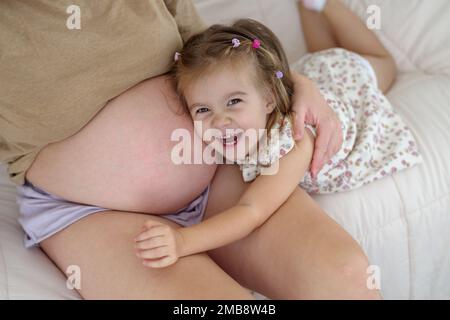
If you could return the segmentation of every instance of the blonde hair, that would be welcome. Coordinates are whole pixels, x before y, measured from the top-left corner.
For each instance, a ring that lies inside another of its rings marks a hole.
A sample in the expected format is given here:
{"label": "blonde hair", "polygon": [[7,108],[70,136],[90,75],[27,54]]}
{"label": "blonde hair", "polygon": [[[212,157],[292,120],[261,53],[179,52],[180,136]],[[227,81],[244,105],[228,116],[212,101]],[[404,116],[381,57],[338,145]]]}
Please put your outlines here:
{"label": "blonde hair", "polygon": [[[252,19],[239,19],[230,26],[215,24],[204,31],[191,37],[185,44],[172,70],[176,85],[176,89],[187,112],[188,111],[183,90],[187,84],[199,78],[203,74],[216,68],[224,63],[228,63],[234,66],[250,61],[256,67],[255,82],[258,86],[262,84],[266,94],[273,94],[275,106],[267,121],[266,128],[269,132],[279,117],[286,118],[292,121],[291,99],[293,92],[293,84],[287,59],[280,42],[274,33],[264,25]],[[239,39],[240,46],[233,47],[232,39]],[[253,48],[253,42],[256,38],[260,43],[259,48]],[[280,78],[275,75],[279,70],[284,75]]]}

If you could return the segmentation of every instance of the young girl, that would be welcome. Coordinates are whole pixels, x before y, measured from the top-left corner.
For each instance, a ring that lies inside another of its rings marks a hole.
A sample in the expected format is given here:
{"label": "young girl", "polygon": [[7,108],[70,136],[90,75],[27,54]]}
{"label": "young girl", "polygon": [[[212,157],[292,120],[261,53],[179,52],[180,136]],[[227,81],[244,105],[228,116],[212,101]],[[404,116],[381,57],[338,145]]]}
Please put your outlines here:
{"label": "young girl", "polygon": [[[217,248],[243,238],[264,223],[288,198],[299,185],[312,193],[328,193],[353,189],[421,161],[413,136],[392,108],[380,90],[387,90],[393,81],[392,71],[382,58],[386,52],[375,36],[364,40],[364,56],[344,49],[336,48],[321,51],[323,43],[307,34],[306,39],[311,52],[291,67],[316,82],[319,91],[339,117],[344,135],[344,142],[340,150],[325,166],[317,178],[313,180],[308,170],[314,148],[315,128],[308,126],[303,140],[295,142],[293,138],[293,117],[290,100],[293,91],[292,76],[285,54],[277,37],[261,23],[248,19],[242,19],[229,26],[215,25],[190,39],[175,57],[174,76],[179,94],[194,123],[202,124],[197,134],[227,160],[239,165],[245,182],[252,182],[235,206],[196,225],[176,230],[149,220],[144,227],[144,231],[136,237],[138,253],[148,267],[165,267],[175,262],[180,257]],[[326,8],[331,24],[339,9],[339,5],[330,0]],[[326,1],[305,1],[304,5],[313,10],[322,10]],[[341,33],[341,42],[327,48],[341,44],[347,48],[359,48]]]}

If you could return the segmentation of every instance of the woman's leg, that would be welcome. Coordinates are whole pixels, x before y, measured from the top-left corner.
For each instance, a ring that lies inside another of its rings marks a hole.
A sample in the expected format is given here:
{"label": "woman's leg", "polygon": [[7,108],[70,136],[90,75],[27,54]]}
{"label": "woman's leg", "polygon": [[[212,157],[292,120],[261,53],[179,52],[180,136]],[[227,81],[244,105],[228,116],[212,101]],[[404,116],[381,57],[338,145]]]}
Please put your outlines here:
{"label": "woman's leg", "polygon": [[[210,251],[210,255],[224,270],[245,287],[256,291],[272,299],[379,299],[379,292],[367,288],[367,275],[368,260],[357,242],[326,214],[304,190],[298,188],[282,206],[260,227],[245,238],[223,247]],[[205,219],[210,217],[235,204],[247,186],[242,180],[238,166],[228,166],[222,165],[217,171],[211,187]]]}
{"label": "woman's leg", "polygon": [[135,256],[133,239],[138,233],[145,221],[153,218],[177,228],[176,223],[163,218],[150,215],[127,212],[109,211],[104,211],[87,216],[60,232],[41,242],[41,247],[45,252],[64,273],[70,265],[79,265],[81,272],[81,287],[80,294],[87,299],[254,299],[249,291],[241,286],[212,261],[208,254],[197,254],[182,258],[174,265],[161,269],[152,269],[144,267],[139,259]]}
{"label": "woman's leg", "polygon": [[[383,92],[387,92],[395,80],[397,72],[394,59],[379,40],[373,31],[369,30],[359,17],[349,9],[339,0],[328,0],[324,9],[320,14],[306,9],[300,4],[300,11],[303,29],[309,51],[313,52],[334,47],[340,47],[359,54],[365,57],[373,67],[378,79],[378,86]],[[333,39],[334,44],[330,39]]]}

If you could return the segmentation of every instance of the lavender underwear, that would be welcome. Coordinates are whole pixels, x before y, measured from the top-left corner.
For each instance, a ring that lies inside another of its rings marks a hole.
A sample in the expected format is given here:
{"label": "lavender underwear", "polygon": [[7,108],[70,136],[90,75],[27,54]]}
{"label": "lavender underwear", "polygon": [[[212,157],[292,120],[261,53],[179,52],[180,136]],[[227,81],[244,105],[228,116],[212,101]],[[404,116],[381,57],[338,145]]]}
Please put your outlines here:
{"label": "lavender underwear", "polygon": [[[86,205],[68,201],[60,197],[48,193],[33,185],[27,180],[24,185],[17,187],[17,202],[19,206],[20,215],[18,220],[25,232],[25,247],[37,246],[40,242],[65,228],[71,224],[92,213],[109,210],[109,209],[101,207]],[[160,215],[185,227],[202,222],[208,198],[210,185],[201,193],[201,195],[185,207],[172,214]]]}

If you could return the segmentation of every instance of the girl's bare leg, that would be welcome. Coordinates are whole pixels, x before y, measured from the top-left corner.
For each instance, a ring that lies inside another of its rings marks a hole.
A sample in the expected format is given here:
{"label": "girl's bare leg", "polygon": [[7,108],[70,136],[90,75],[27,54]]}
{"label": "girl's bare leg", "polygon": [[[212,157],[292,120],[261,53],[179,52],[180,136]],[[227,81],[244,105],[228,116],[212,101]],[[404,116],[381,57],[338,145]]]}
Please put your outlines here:
{"label": "girl's bare leg", "polygon": [[312,53],[339,46],[336,40],[329,24],[326,18],[323,14],[307,9],[298,1],[299,12],[306,44],[308,51]]}
{"label": "girl's bare leg", "polygon": [[[393,83],[397,73],[394,60],[373,32],[367,28],[360,18],[349,9],[339,0],[328,0],[323,12],[317,13],[306,9],[300,5],[300,11],[304,33],[308,48],[312,52],[326,49],[326,44],[331,45],[327,48],[340,47],[359,54],[365,57],[371,64],[374,69],[378,79],[378,86],[383,92],[387,92]],[[333,43],[328,39],[334,39],[335,43]],[[326,40],[319,40],[320,37]],[[320,31],[315,30],[320,29]]]}
{"label": "girl's bare leg", "polygon": [[203,253],[181,258],[175,264],[163,269],[151,269],[143,266],[140,259],[135,256],[133,239],[138,233],[146,220],[153,219],[166,223],[174,227],[179,225],[162,217],[128,212],[106,211],[90,215],[71,225],[67,228],[42,242],[41,247],[45,252],[63,272],[71,265],[79,265],[81,272],[81,289],[79,293],[86,299],[254,299],[249,291],[240,285],[215,264],[207,254]]}
{"label": "girl's bare leg", "polygon": [[[272,299],[380,299],[379,291],[367,289],[367,270],[369,263],[358,243],[321,209],[317,203],[302,189],[298,188],[295,193],[260,227],[245,238],[223,247],[210,251],[210,255],[224,270],[245,287],[252,289]],[[222,165],[216,172],[211,188],[205,219],[210,217],[235,204],[248,185],[243,182],[239,167]]]}

